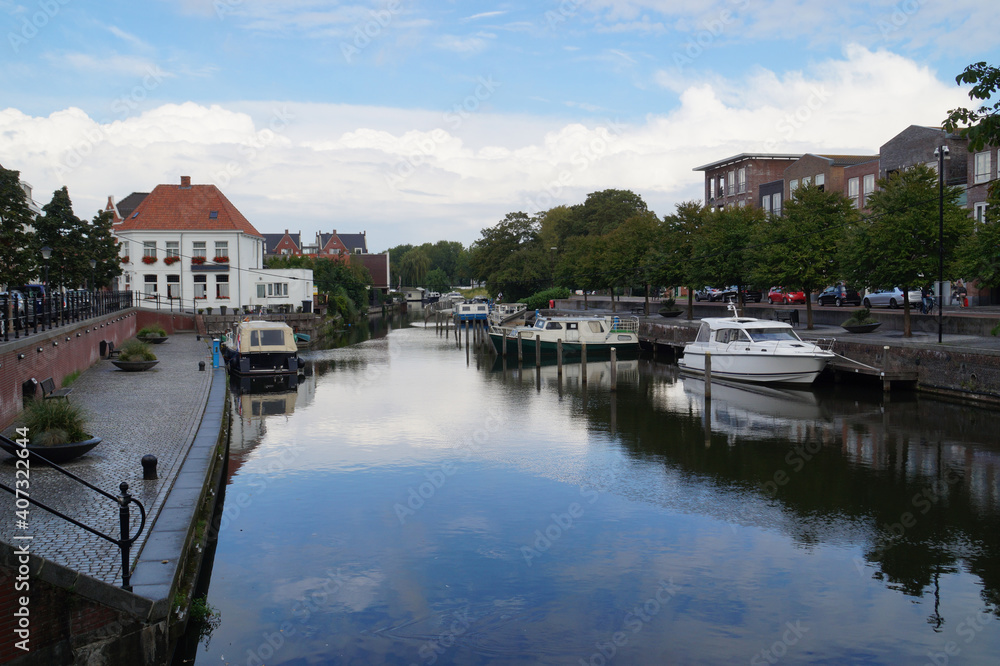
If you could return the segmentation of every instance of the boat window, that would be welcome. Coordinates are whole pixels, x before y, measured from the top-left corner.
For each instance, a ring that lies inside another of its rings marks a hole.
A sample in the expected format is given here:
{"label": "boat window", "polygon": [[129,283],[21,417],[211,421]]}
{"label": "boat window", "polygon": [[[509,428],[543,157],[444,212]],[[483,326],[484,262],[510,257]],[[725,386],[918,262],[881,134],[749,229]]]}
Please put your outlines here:
{"label": "boat window", "polygon": [[543,320],[536,320],[534,326],[536,328],[537,328],[541,329],[545,327],[545,321]]}
{"label": "boat window", "polygon": [[571,322],[567,323],[567,330],[578,330],[578,323],[576,322]]}
{"label": "boat window", "polygon": [[785,340],[792,340],[799,341],[800,339],[794,331],[790,328],[751,328],[746,330],[754,342],[758,342],[770,340],[782,341]]}
{"label": "boat window", "polygon": [[710,327],[706,324],[702,324],[699,330],[696,338],[696,342],[708,342],[710,338]]}
{"label": "boat window", "polygon": [[716,332],[715,340],[720,343],[725,344],[730,342],[732,329],[721,329]]}
{"label": "boat window", "polygon": [[284,333],[280,330],[253,330],[251,333],[251,346],[280,346],[284,345]]}
{"label": "boat window", "polygon": [[739,330],[737,335],[735,337],[736,340],[740,342],[749,342],[751,341],[749,337],[745,331]]}
{"label": "boat window", "polygon": [[562,330],[562,324],[558,322],[548,322],[545,327],[548,330]]}
{"label": "boat window", "polygon": [[587,322],[590,328],[592,333],[603,333],[604,331],[603,327],[601,322],[595,321],[590,321],[592,322]]}

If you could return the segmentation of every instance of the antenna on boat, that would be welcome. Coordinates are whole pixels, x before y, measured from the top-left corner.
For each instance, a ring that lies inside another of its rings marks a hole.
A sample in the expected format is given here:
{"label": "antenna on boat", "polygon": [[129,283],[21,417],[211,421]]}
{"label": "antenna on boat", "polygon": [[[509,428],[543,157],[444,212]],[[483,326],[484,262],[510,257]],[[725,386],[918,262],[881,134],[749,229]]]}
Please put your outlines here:
{"label": "antenna on boat", "polygon": [[736,305],[733,301],[729,301],[727,305],[728,309],[731,311],[733,319],[738,319],[739,315]]}

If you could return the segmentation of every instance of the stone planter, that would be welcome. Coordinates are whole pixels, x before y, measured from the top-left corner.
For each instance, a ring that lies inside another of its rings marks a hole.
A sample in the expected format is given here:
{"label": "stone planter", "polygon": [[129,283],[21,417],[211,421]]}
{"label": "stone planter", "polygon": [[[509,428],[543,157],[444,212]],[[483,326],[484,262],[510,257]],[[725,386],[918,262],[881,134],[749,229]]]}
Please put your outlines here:
{"label": "stone planter", "polygon": [[160,344],[164,342],[168,339],[168,336],[157,337],[149,336],[143,336],[136,338],[143,342],[153,344]]}
{"label": "stone planter", "polygon": [[148,370],[157,364],[159,360],[145,361],[125,361],[113,359],[112,362],[115,366],[124,371],[129,372],[135,372]]}
{"label": "stone planter", "polygon": [[[51,446],[34,446],[29,444],[26,448],[31,452],[39,454],[52,463],[61,464],[75,459],[87,453],[101,442],[103,438],[92,438],[84,441]],[[3,437],[0,441],[0,448],[17,457],[17,451],[20,447]],[[38,458],[32,458],[33,463]]]}
{"label": "stone planter", "polygon": [[874,331],[881,326],[882,322],[872,322],[872,323],[856,325],[841,325],[844,329],[851,333],[869,333]]}
{"label": "stone planter", "polygon": [[665,317],[676,317],[682,314],[683,310],[660,310],[658,315]]}

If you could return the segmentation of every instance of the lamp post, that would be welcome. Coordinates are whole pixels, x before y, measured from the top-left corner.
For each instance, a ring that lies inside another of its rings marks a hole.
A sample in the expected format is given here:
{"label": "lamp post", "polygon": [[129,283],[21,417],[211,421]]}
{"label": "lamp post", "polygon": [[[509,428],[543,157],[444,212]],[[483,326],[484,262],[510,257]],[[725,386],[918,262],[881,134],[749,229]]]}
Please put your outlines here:
{"label": "lamp post", "polygon": [[97,263],[95,259],[90,259],[89,263],[91,270],[91,288],[90,286],[91,291],[96,291],[96,284],[95,271]]}
{"label": "lamp post", "polygon": [[943,145],[934,150],[934,155],[938,160],[939,202],[939,275],[937,295],[938,297],[938,343],[942,343],[943,303],[943,213],[944,191],[944,162],[950,158],[948,145]]}
{"label": "lamp post", "polygon": [[[46,245],[40,249],[44,263],[44,272],[43,283],[45,287],[45,291],[48,292],[49,288],[48,279],[48,263],[51,257],[52,249]],[[43,294],[41,302],[43,307],[43,311],[47,311],[45,307],[46,297],[49,294]],[[43,321],[43,329],[44,327],[44,319]]]}

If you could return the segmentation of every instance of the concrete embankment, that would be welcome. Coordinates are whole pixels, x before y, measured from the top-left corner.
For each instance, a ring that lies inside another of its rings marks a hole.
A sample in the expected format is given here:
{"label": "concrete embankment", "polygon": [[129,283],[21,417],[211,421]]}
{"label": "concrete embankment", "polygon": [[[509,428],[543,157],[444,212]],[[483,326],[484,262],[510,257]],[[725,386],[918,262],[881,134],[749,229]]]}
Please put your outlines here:
{"label": "concrete embankment", "polygon": [[[154,369],[139,373],[120,372],[108,361],[100,361],[75,381],[70,400],[90,413],[91,432],[104,440],[87,455],[65,465],[72,473],[117,496],[120,482],[128,482],[128,491],[147,508],[147,525],[129,553],[132,591],[121,589],[121,554],[118,547],[33,505],[26,526],[16,524],[12,509],[0,515],[0,609],[0,661],[18,664],[165,663],[184,624],[225,465],[228,437],[225,370],[212,370],[208,343],[183,333],[154,348],[160,361]],[[30,471],[30,496],[117,539],[119,532],[119,505],[53,470],[33,465]],[[27,608],[30,639],[25,652],[16,643],[14,609]],[[150,453],[158,458],[158,479],[144,479],[140,459]],[[13,487],[15,467],[5,462],[0,465],[0,480]],[[18,552],[21,542],[15,536],[31,535],[28,557]],[[139,512],[131,506],[131,535],[139,529]],[[15,587],[26,568],[28,593]],[[199,361],[206,362],[207,370],[199,371]]]}

